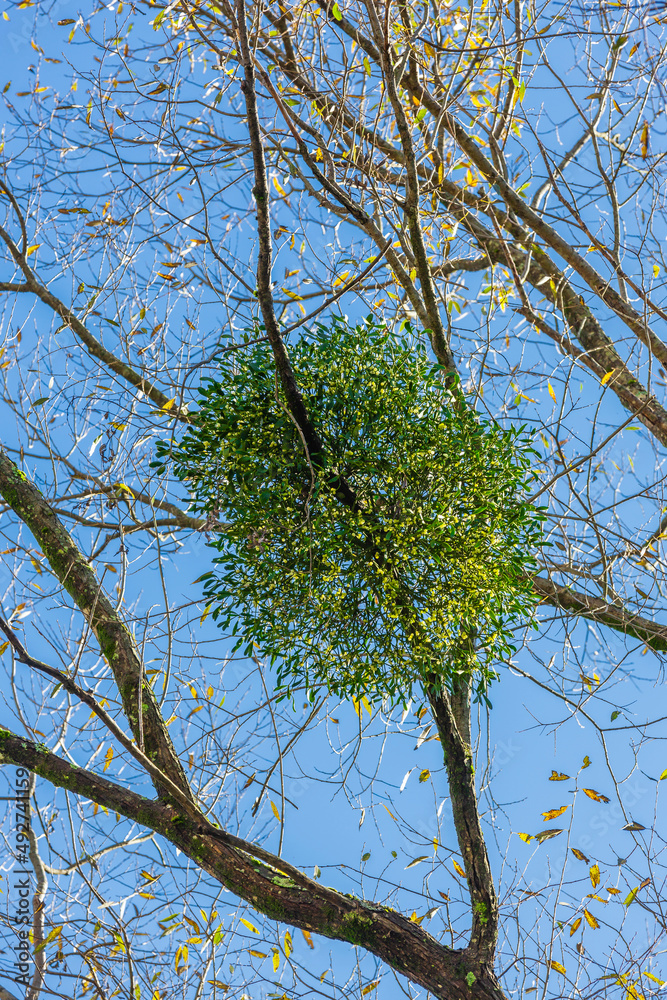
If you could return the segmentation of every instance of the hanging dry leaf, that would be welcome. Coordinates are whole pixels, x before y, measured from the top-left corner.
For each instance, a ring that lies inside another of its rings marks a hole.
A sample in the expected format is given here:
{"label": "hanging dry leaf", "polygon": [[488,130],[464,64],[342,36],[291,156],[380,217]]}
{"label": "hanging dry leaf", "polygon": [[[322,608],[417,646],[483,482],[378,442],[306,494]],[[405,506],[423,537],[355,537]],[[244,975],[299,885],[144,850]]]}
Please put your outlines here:
{"label": "hanging dry leaf", "polygon": [[602,794],[595,791],[595,790],[587,788],[583,788],[584,793],[590,798],[595,801],[604,803],[608,803],[610,801],[609,798]]}
{"label": "hanging dry leaf", "polygon": [[536,834],[535,837],[539,844],[558,835],[564,831],[561,829],[547,829],[549,830],[542,831]]}
{"label": "hanging dry leaf", "polygon": [[542,814],[545,822],[550,821],[555,819],[564,813],[564,812],[570,807],[566,805],[559,808],[556,808],[543,813]]}

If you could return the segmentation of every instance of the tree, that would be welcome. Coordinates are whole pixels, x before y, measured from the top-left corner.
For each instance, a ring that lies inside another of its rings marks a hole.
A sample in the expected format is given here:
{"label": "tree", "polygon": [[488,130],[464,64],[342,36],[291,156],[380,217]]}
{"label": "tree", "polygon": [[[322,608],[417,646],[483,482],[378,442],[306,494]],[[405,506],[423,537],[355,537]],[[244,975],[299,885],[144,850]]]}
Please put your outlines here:
{"label": "tree", "polygon": [[[29,995],[218,996],[261,989],[269,995],[421,990],[441,998],[501,998],[532,989],[549,996],[650,996],[661,986],[663,845],[652,689],[667,636],[660,620],[666,411],[660,402],[667,348],[654,328],[663,315],[662,27],[659,16],[620,7],[452,6],[360,3],[190,4],[101,7],[86,19],[13,9],[12,46],[27,37],[38,60],[27,90],[7,89],[3,179],[4,408],[17,421],[0,454],[6,556],[13,555],[0,622],[9,699],[0,738],[1,761],[36,776],[32,826],[10,845],[36,872]],[[526,726],[516,705],[524,698],[539,728],[523,753],[531,802],[509,806],[490,751],[495,734]],[[344,825],[356,810],[373,847],[337,869],[315,791],[325,774],[339,795],[325,821]],[[339,575],[358,589],[329,590],[315,612],[333,622],[320,649],[305,590],[288,608],[284,568],[326,576],[336,546]],[[276,564],[269,534],[291,517],[314,535],[288,536]],[[304,835],[289,817],[306,782],[315,809]],[[539,763],[542,792],[528,759],[563,729],[553,766]],[[434,793],[428,824],[413,824],[409,810],[427,787]],[[431,755],[411,786],[405,739]],[[329,970],[313,965],[326,938],[335,942]],[[534,830],[506,839],[503,814]],[[459,528],[436,538],[434,517],[445,513]],[[334,764],[321,754],[324,727],[333,731]],[[441,580],[455,581],[453,601],[439,603]],[[344,673],[364,648],[370,668]],[[6,952],[14,946],[9,883]],[[344,632],[363,600],[363,626]],[[213,567],[216,550],[227,560],[224,580]],[[382,841],[402,835],[401,858]],[[70,46],[55,53],[52,26]],[[326,840],[331,871],[315,857]],[[566,789],[552,809],[546,788]],[[200,578],[182,585],[180,565]],[[465,476],[450,472],[459,453]]]}

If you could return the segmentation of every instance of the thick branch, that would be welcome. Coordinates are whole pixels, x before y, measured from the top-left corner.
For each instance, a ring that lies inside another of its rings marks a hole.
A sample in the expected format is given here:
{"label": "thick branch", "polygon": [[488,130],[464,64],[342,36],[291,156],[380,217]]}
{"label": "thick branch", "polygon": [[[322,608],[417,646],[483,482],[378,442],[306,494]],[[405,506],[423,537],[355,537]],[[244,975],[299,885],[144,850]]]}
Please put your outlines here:
{"label": "thick branch", "polygon": [[302,875],[278,857],[217,829],[198,816],[184,815],[163,802],[145,798],[98,775],[73,765],[41,746],[0,729],[0,762],[25,766],[55,785],[83,796],[163,835],[220,883],[268,917],[331,938],[365,948],[441,1000],[464,997],[468,1000],[506,1000],[492,976],[487,976],[467,951],[456,951],[439,943],[415,922],[393,910],[336,891]]}
{"label": "thick branch", "polygon": [[577,591],[542,577],[534,577],[532,581],[534,589],[542,598],[544,602],[572,613],[577,614],[604,625],[642,642],[657,652],[667,652],[667,625],[661,625],[615,604]]}
{"label": "thick branch", "polygon": [[466,681],[454,681],[459,690],[455,696],[456,716],[452,702],[445,691],[431,692],[429,698],[444,754],[453,816],[459,846],[463,859],[472,905],[472,931],[466,952],[476,964],[475,974],[493,978],[493,965],[498,932],[498,906],[486,846],[481,828],[475,784],[470,735],[469,703]]}
{"label": "thick branch", "polygon": [[[136,741],[140,746],[142,733],[146,756],[176,785],[191,797],[188,783],[159,710],[152,687],[144,677],[138,653],[131,634],[102,588],[94,572],[59,519],[38,490],[0,449],[0,494],[33,534],[58,580],[79,607],[97,639],[101,650],[113,672],[125,713]],[[139,721],[139,706],[142,706],[143,720]]]}

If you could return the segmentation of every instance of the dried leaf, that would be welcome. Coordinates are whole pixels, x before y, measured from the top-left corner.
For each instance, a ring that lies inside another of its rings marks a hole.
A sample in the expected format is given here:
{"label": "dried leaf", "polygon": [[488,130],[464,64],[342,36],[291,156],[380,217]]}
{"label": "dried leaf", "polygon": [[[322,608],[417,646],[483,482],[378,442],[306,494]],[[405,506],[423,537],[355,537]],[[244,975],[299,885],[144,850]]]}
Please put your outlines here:
{"label": "dried leaf", "polygon": [[558,781],[571,780],[569,776],[564,773],[555,771],[557,770],[552,770],[551,774],[548,780],[553,781]]}
{"label": "dried leaf", "polygon": [[550,821],[555,819],[564,813],[570,806],[566,805],[565,806],[547,811],[547,812],[542,813],[545,822]]}
{"label": "dried leaf", "polygon": [[578,917],[572,924],[570,928],[570,936],[573,936],[575,934],[582,922],[582,918]]}
{"label": "dried leaf", "polygon": [[571,848],[572,852],[578,860],[584,861],[588,864],[589,860],[583,852],[576,848]]}
{"label": "dried leaf", "polygon": [[564,976],[567,974],[565,969],[563,965],[556,961],[553,960],[548,963],[550,968]]}
{"label": "dried leaf", "polygon": [[584,793],[590,798],[595,801],[604,803],[608,803],[610,799],[604,795],[595,791],[595,790],[587,788],[583,788]]}
{"label": "dried leaf", "polygon": [[[428,856],[419,856],[411,861],[406,867],[406,870],[414,866],[423,861],[428,860]],[[456,862],[453,863],[456,865]]]}
{"label": "dried leaf", "polygon": [[453,866],[455,870],[460,876],[465,878],[466,874],[464,870],[456,860],[453,860]]}
{"label": "dried leaf", "polygon": [[596,864],[590,868],[590,877],[593,888],[595,888],[599,885],[600,881],[600,871],[599,866]]}
{"label": "dried leaf", "polygon": [[558,835],[564,831],[561,829],[547,829],[549,830],[542,831],[536,834],[535,837],[539,844]]}
{"label": "dried leaf", "polygon": [[600,925],[594,916],[586,909],[584,909],[584,916],[586,920],[590,927],[594,929],[598,929]]}
{"label": "dried leaf", "polygon": [[314,949],[314,944],[310,932],[302,928],[302,933],[305,940],[310,949]]}

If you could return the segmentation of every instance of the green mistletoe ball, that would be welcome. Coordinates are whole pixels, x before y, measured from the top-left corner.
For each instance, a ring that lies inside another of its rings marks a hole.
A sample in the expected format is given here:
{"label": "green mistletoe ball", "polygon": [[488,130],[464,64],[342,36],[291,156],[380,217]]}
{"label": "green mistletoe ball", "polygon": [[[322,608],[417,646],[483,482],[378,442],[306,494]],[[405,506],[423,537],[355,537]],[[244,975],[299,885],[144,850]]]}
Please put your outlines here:
{"label": "green mistletoe ball", "polygon": [[[221,355],[219,377],[204,382],[196,419],[178,444],[160,444],[158,466],[170,462],[191,493],[193,511],[215,520],[219,527],[210,544],[217,551],[213,569],[202,578],[213,618],[237,637],[236,649],[268,658],[277,668],[278,686],[287,693],[297,685],[325,686],[339,695],[408,699],[414,687],[447,687],[457,673],[473,674],[477,692],[482,695],[494,674],[493,661],[512,653],[512,629],[535,604],[528,576],[542,538],[543,512],[526,502],[535,453],[524,429],[506,429],[481,418],[446,387],[443,369],[431,363],[421,345],[399,338],[371,318],[355,328],[339,317],[290,346],[290,358],[311,420],[323,443],[323,454],[310,457],[280,389],[269,344],[263,343]],[[356,509],[341,502],[331,484],[342,475],[357,495]]]}

